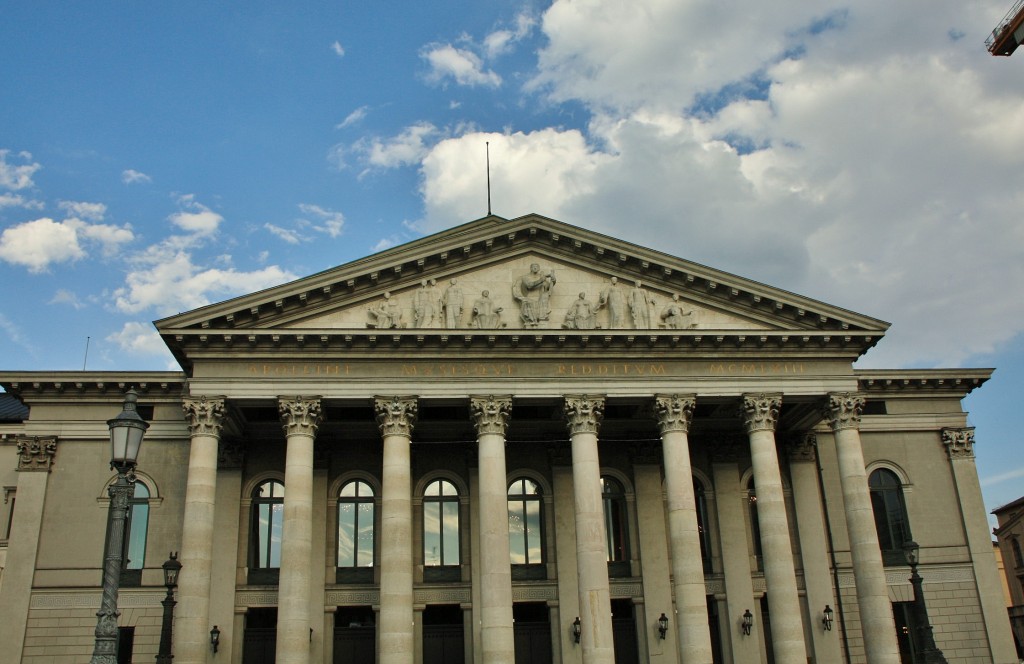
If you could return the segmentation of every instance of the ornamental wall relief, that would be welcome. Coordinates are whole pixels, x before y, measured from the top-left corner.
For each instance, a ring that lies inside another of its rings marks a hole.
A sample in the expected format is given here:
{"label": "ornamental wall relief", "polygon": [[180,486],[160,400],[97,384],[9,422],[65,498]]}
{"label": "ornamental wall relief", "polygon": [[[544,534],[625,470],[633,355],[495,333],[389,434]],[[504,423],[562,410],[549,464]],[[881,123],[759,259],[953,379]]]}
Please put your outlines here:
{"label": "ornamental wall relief", "polygon": [[362,303],[288,325],[293,328],[465,330],[531,329],[600,330],[767,329],[766,325],[692,303],[673,291],[656,284],[594,272],[577,265],[556,262],[539,256],[524,255],[503,263],[460,274],[423,278],[414,286],[387,291]]}

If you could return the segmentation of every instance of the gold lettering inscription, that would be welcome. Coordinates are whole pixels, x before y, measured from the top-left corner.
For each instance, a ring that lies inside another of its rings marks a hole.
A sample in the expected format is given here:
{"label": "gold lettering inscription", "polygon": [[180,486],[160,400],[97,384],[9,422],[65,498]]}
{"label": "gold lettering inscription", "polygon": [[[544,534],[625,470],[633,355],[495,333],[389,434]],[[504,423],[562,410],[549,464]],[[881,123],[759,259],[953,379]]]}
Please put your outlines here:
{"label": "gold lettering inscription", "polygon": [[801,362],[755,362],[751,363],[709,363],[708,370],[709,375],[793,375],[805,373],[805,365]]}

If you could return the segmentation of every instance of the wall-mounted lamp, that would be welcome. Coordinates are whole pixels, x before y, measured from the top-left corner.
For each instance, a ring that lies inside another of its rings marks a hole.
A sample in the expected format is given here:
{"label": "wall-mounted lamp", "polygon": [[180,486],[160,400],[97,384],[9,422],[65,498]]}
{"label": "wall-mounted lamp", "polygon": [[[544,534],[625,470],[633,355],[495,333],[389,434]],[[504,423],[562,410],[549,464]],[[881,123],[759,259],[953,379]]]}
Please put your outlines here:
{"label": "wall-mounted lamp", "polygon": [[825,631],[831,631],[834,619],[834,613],[832,609],[828,604],[823,611],[822,621],[823,625]]}
{"label": "wall-mounted lamp", "polygon": [[581,635],[581,622],[579,617],[577,616],[572,624],[572,632],[575,643],[580,643]]}
{"label": "wall-mounted lamp", "polygon": [[218,651],[220,635],[221,633],[217,625],[214,625],[210,632],[210,642],[212,647],[213,653],[217,653]]}
{"label": "wall-mounted lamp", "polygon": [[666,639],[668,628],[668,619],[665,613],[663,612],[657,621],[658,627],[659,638],[662,640]]}
{"label": "wall-mounted lamp", "polygon": [[743,635],[748,636],[750,635],[753,624],[753,615],[749,609],[746,609],[742,617],[742,622],[741,626]]}

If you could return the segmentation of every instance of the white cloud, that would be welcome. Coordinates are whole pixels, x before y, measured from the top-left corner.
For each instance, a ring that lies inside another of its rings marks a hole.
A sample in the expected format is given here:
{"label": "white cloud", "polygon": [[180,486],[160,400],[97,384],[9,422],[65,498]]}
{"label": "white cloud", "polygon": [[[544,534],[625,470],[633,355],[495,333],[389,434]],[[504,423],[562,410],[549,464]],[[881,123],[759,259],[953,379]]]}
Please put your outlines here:
{"label": "white cloud", "polygon": [[42,166],[32,161],[32,154],[23,151],[17,154],[17,158],[28,163],[17,165],[8,163],[8,156],[12,152],[7,149],[0,149],[0,187],[15,191],[28,188],[34,185],[32,177]]}
{"label": "white cloud", "polygon": [[345,56],[345,51],[340,42],[336,40],[331,45],[331,49],[339,58]]}
{"label": "white cloud", "polygon": [[41,218],[6,228],[0,236],[0,259],[12,264],[26,266],[31,273],[39,273],[45,271],[51,264],[73,261],[83,258],[86,254],[79,244],[76,228],[70,224],[57,222],[49,218]]}
{"label": "white cloud", "polygon": [[126,322],[120,330],[107,336],[105,340],[118,346],[120,350],[131,355],[144,356],[154,356],[170,355],[168,348],[152,324],[139,322]]}
{"label": "white cloud", "polygon": [[360,154],[369,166],[375,168],[392,168],[419,163],[429,151],[427,141],[437,136],[439,132],[435,126],[427,122],[421,122],[405,128],[399,135],[386,139],[375,138],[359,140],[351,150]]}
{"label": "white cloud", "polygon": [[98,203],[67,201],[60,201],[58,207],[63,210],[70,216],[91,221],[101,221],[105,216],[107,209],[106,204]]}
{"label": "white cloud", "polygon": [[397,244],[401,241],[395,236],[391,236],[389,237],[381,238],[376,244],[371,247],[370,252],[375,253],[380,252],[398,245]]}
{"label": "white cloud", "polygon": [[18,207],[35,210],[40,210],[44,208],[44,204],[40,201],[25,198],[18,194],[4,193],[0,195],[0,209],[7,207]]}
{"label": "white cloud", "polygon": [[426,76],[427,80],[432,83],[440,83],[452,78],[458,85],[471,86],[481,86],[497,88],[501,85],[502,79],[494,70],[484,70],[484,65],[480,57],[471,51],[454,47],[450,44],[431,44],[421,52],[421,56],[428,64],[430,68]]}
{"label": "white cloud", "polygon": [[0,313],[0,328],[10,341],[26,349],[33,350],[29,340],[17,325],[2,313]]}
{"label": "white cloud", "polygon": [[483,41],[483,46],[488,58],[494,58],[505,54],[512,50],[513,45],[530,35],[537,22],[533,15],[527,12],[521,12],[516,18],[511,28],[496,30],[485,37]]}
{"label": "white cloud", "polygon": [[160,317],[204,306],[212,301],[261,290],[294,279],[294,275],[274,265],[253,271],[240,271],[230,266],[223,268],[205,267],[194,263],[192,254],[170,240],[152,246],[133,259],[132,268],[126,277],[125,284],[114,292],[115,307],[120,311],[132,314],[153,309]]}
{"label": "white cloud", "polygon": [[150,176],[142,172],[131,169],[127,169],[122,172],[122,182],[126,184],[147,183],[151,183],[152,179]]}
{"label": "white cloud", "polygon": [[276,236],[280,239],[289,244],[295,245],[307,239],[296,231],[284,228],[267,222],[264,227],[267,231]]}
{"label": "white cloud", "polygon": [[222,216],[196,201],[194,195],[189,194],[178,197],[179,204],[186,208],[169,216],[168,219],[172,224],[185,231],[201,237],[213,235],[224,220]]}
{"label": "white cloud", "polygon": [[54,304],[67,305],[77,310],[83,309],[86,305],[80,301],[75,293],[66,289],[58,289],[49,302],[49,304]]}
{"label": "white cloud", "polygon": [[336,129],[342,129],[362,121],[367,116],[369,107],[365,105],[354,110],[340,123],[336,125]]}
{"label": "white cloud", "polygon": [[328,209],[316,205],[301,203],[299,207],[302,213],[312,218],[311,223],[314,230],[325,234],[332,238],[335,238],[341,235],[344,223],[344,217],[342,213]]}

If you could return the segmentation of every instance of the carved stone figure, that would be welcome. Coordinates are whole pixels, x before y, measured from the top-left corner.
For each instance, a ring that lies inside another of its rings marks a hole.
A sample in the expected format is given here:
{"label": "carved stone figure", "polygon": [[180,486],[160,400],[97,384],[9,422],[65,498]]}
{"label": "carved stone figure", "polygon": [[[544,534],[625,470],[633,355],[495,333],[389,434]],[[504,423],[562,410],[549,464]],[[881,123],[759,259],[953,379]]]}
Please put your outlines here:
{"label": "carved stone figure", "polygon": [[385,292],[382,300],[375,306],[367,310],[369,320],[366,327],[381,329],[389,329],[401,327],[402,312],[400,305],[390,292]]}
{"label": "carved stone figure", "polygon": [[463,312],[464,304],[464,296],[460,286],[457,283],[457,279],[450,279],[450,284],[445,290],[440,301],[444,314],[444,322],[446,328],[459,328]]}
{"label": "carved stone figure", "polygon": [[577,300],[571,306],[566,313],[562,328],[585,330],[597,328],[596,306],[587,300],[585,292],[580,292]]}
{"label": "carved stone figure", "polygon": [[651,329],[650,305],[654,305],[655,301],[642,286],[641,281],[637,280],[634,287],[630,292],[628,302],[630,311],[635,329]]}
{"label": "carved stone figure", "polygon": [[494,302],[490,299],[488,289],[481,292],[481,297],[474,302],[472,312],[472,326],[478,329],[498,329],[504,326],[500,320],[500,313],[504,310],[500,307],[495,307]]}
{"label": "carved stone figure", "polygon": [[549,303],[550,293],[556,282],[554,271],[550,270],[546,273],[541,273],[539,264],[533,262],[528,273],[519,278],[513,283],[512,290],[513,297],[520,305],[520,316],[523,323],[526,327],[537,327],[541,321],[549,320],[550,310]]}
{"label": "carved stone figure", "polygon": [[420,289],[416,291],[413,297],[413,323],[415,327],[430,327],[434,321],[436,296],[431,282],[436,283],[434,280],[422,280]]}
{"label": "carved stone figure", "polygon": [[604,308],[608,308],[608,329],[620,329],[624,327],[623,317],[626,307],[626,298],[625,294],[619,285],[616,277],[611,277],[609,285],[605,289],[600,295],[598,309]]}
{"label": "carved stone figure", "polygon": [[693,311],[684,311],[678,294],[674,294],[671,302],[664,307],[660,314],[660,318],[665,328],[672,329],[688,329],[694,327],[695,323],[687,323],[686,318],[692,316]]}

